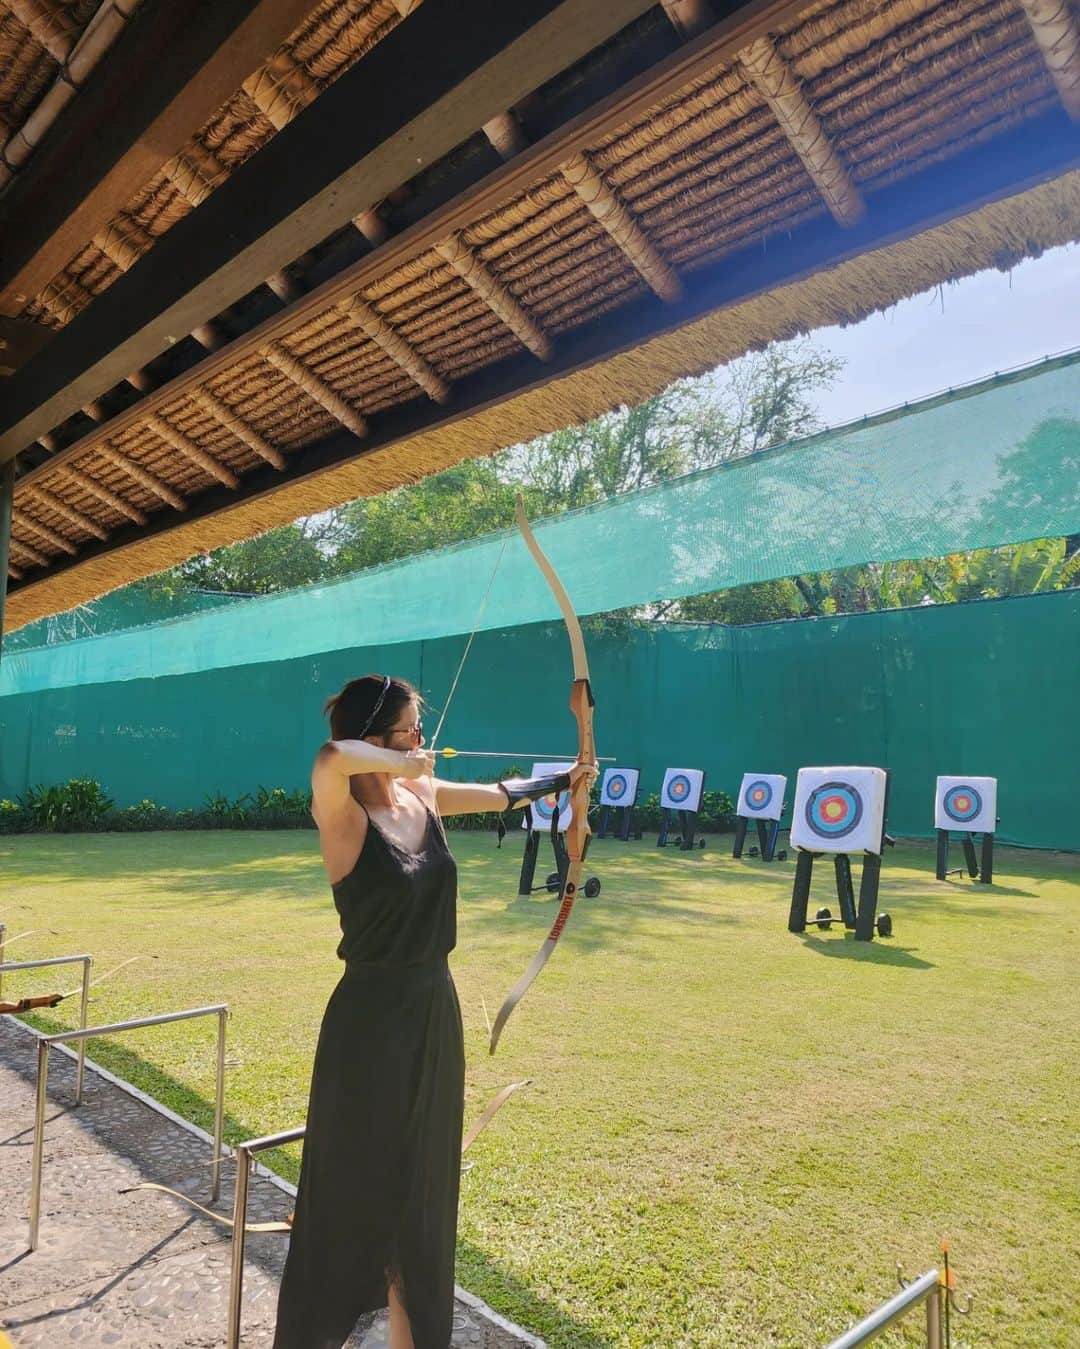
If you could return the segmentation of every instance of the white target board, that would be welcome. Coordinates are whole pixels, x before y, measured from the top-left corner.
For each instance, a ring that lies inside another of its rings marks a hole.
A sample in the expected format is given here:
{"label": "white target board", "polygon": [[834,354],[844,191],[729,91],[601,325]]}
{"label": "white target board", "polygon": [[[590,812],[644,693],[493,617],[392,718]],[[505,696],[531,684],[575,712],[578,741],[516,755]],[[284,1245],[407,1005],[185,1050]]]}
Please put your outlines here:
{"label": "white target board", "polygon": [[615,807],[625,807],[635,804],[639,782],[639,769],[611,767],[605,770],[602,781],[600,801],[602,806]]}
{"label": "white target board", "polygon": [[882,852],[887,775],[878,767],[807,767],[798,771],[790,836],[791,845],[806,851],[833,853],[867,852],[876,854]]}
{"label": "white target board", "polygon": [[703,770],[676,768],[669,768],[665,771],[660,800],[661,807],[669,809],[695,811],[699,809],[703,791],[704,775]]}
{"label": "white target board", "polygon": [[[539,831],[550,831],[552,818],[557,810],[559,814],[558,832],[565,832],[572,821],[572,810],[569,789],[544,797],[531,803],[532,828]],[[530,777],[535,778],[546,777],[568,772],[574,766],[572,762],[537,762],[532,765]],[[522,821],[522,828],[529,829],[528,813]]]}
{"label": "white target board", "polygon": [[787,787],[787,778],[783,775],[773,775],[748,772],[744,774],[738,798],[737,815],[753,819],[781,820]]}
{"label": "white target board", "polygon": [[935,811],[935,825],[937,829],[968,832],[994,833],[996,829],[996,803],[997,779],[992,777],[938,776],[936,784]]}

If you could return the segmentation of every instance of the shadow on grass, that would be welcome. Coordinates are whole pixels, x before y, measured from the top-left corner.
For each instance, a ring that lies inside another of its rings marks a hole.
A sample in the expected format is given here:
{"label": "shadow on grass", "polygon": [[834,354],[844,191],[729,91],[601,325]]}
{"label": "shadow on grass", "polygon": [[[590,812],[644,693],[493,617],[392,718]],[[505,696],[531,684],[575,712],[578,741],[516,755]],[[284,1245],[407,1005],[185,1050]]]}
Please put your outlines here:
{"label": "shadow on grass", "polygon": [[481,1249],[467,1242],[459,1241],[457,1250],[458,1278],[463,1285],[493,1306],[496,1302],[509,1309],[501,1312],[532,1333],[544,1337],[559,1338],[561,1342],[574,1345],[576,1349],[612,1349],[616,1342],[595,1333],[548,1301],[538,1296],[534,1290],[513,1275]]}
{"label": "shadow on grass", "polygon": [[821,955],[878,964],[915,969],[931,969],[935,967],[933,963],[913,954],[913,949],[877,942],[857,942],[853,937],[843,936],[832,939],[821,938],[804,933],[802,937],[804,945]]}

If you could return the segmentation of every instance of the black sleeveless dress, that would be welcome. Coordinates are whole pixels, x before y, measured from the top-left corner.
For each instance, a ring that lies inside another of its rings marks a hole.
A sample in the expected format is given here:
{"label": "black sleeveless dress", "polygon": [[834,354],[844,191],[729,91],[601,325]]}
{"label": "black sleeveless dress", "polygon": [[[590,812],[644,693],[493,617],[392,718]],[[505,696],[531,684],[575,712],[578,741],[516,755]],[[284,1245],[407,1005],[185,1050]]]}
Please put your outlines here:
{"label": "black sleeveless dress", "polygon": [[401,850],[371,822],[357,866],[333,890],[343,934],[338,950],[347,967],[326,1008],[316,1052],[294,1224],[280,1292],[274,1349],[340,1349],[362,1315],[387,1306],[388,1281],[395,1283],[408,1312],[415,1349],[448,1349],[451,1340],[464,1087],[464,1054],[460,1009],[446,960],[456,941],[456,867],[439,824],[429,811],[425,840],[417,854]]}

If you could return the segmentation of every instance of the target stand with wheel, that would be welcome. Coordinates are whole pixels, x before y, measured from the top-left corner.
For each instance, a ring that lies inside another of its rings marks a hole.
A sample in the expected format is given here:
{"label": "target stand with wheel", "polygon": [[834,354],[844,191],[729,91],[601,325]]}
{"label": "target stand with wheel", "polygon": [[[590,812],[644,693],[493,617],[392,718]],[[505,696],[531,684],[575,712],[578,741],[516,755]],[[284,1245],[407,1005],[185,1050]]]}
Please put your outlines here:
{"label": "target stand with wheel", "polygon": [[[943,881],[950,875],[963,875],[964,869],[959,867],[950,872],[948,866],[950,833],[960,833],[968,876],[984,884],[992,884],[994,841],[997,821],[996,808],[997,779],[992,777],[969,777],[939,776],[936,783],[935,820],[937,839],[936,878]],[[976,855],[975,836],[982,833],[981,857]]]}
{"label": "target stand with wheel", "polygon": [[[869,767],[841,767],[837,768],[802,768],[798,772],[790,838],[798,853],[788,924],[790,932],[805,932],[814,861],[825,854],[833,856],[836,892],[844,929],[854,931],[855,940],[872,941],[876,932],[880,936],[892,935],[892,922],[888,914],[876,915],[883,847],[894,842],[885,832],[889,779],[887,771]],[[851,869],[851,855],[861,852],[863,856],[857,908]],[[835,920],[828,908],[821,908],[812,921],[820,931],[828,931]]]}
{"label": "target stand with wheel", "polygon": [[[782,817],[786,808],[787,777],[780,775],[744,773],[736,810],[737,824],[732,856],[735,860],[742,858],[748,828],[751,823],[757,824],[758,848],[750,850],[749,856],[760,856],[765,863],[776,859],[776,849]],[[778,860],[786,860],[787,852],[781,852]]]}
{"label": "target stand with wheel", "polygon": [[[527,832],[519,881],[518,895],[525,897],[543,890],[559,896],[569,867],[569,858],[564,839],[564,834],[572,819],[570,793],[567,789],[556,796],[549,796],[533,802],[525,808],[522,827]],[[545,834],[550,837],[556,868],[540,885],[534,884],[541,840]],[[567,763],[535,763],[530,776],[534,778],[552,776],[568,771],[574,765]],[[601,885],[598,877],[590,876],[580,888],[589,899],[600,893]]]}
{"label": "target stand with wheel", "polygon": [[635,829],[634,811],[637,801],[639,786],[639,770],[635,768],[614,768],[605,769],[601,787],[599,827],[596,837],[608,838],[609,824],[614,822],[613,834],[621,841],[628,841],[632,834],[637,839],[642,838],[641,829]]}
{"label": "target stand with wheel", "polygon": [[[656,847],[667,847],[672,826],[676,824],[681,832],[673,839],[684,852],[694,849],[698,815],[704,790],[705,775],[703,770],[674,768],[668,768],[665,772],[660,796],[661,812],[661,827]],[[705,840],[701,837],[695,845],[700,848],[705,848]]]}

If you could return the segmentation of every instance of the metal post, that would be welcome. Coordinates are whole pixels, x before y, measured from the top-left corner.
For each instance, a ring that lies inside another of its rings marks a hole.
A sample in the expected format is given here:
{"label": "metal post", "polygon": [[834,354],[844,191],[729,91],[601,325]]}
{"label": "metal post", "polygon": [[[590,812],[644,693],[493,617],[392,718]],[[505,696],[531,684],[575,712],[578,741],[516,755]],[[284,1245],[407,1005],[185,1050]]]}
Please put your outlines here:
{"label": "metal post", "polygon": [[38,1045],[38,1074],[36,1088],[36,1100],[32,1168],[29,1241],[29,1250],[37,1250],[39,1227],[45,1118],[47,1096],[47,1081],[50,1047],[49,1039],[40,1039]]}
{"label": "metal post", "polygon": [[216,1201],[220,1194],[221,1170],[223,1140],[225,1053],[226,1037],[227,1008],[223,1007],[218,1014],[218,1026],[216,1068],[216,1082],[214,1132],[214,1156],[212,1166],[212,1201]]}
{"label": "metal post", "polygon": [[6,941],[6,925],[0,921],[0,995],[2,995],[3,974],[2,969],[4,962],[4,957]]}
{"label": "metal post", "polygon": [[[89,1039],[129,1030],[171,1023],[211,1015],[219,1016],[218,1055],[218,1086],[215,1107],[215,1199],[220,1178],[224,1059],[223,1025],[229,1008],[224,1003],[210,1006],[92,1027],[84,1027],[43,1037],[39,1040],[38,1055],[37,1104],[35,1119],[30,1210],[30,1252],[37,1248],[40,1217],[41,1183],[47,1086],[48,1054],[52,1044],[72,1040],[84,1042]],[[72,958],[63,958],[53,963],[61,963]]]}
{"label": "metal post", "polygon": [[[941,1349],[940,1330],[940,1305],[939,1272],[935,1267],[925,1273],[829,1345],[827,1349],[855,1349],[874,1340],[885,1330],[900,1320],[915,1307],[929,1299],[938,1305],[938,1327],[939,1337],[936,1342],[928,1340],[933,1349]],[[928,1334],[932,1314],[928,1309]]]}
{"label": "metal post", "polygon": [[237,1169],[234,1199],[231,1247],[231,1265],[228,1311],[227,1349],[239,1349],[242,1313],[242,1298],[249,1176],[253,1156],[259,1152],[300,1140],[306,1135],[306,1125],[238,1144],[235,1150]]}
{"label": "metal post", "polygon": [[926,1307],[926,1337],[927,1349],[942,1349],[942,1289],[939,1285],[931,1294],[927,1300]]}
{"label": "metal post", "polygon": [[242,1293],[246,1235],[246,1218],[251,1155],[247,1147],[241,1144],[235,1148],[236,1170],[232,1234],[231,1239],[231,1264],[227,1340],[227,1349],[239,1349],[240,1342],[242,1311]]}

